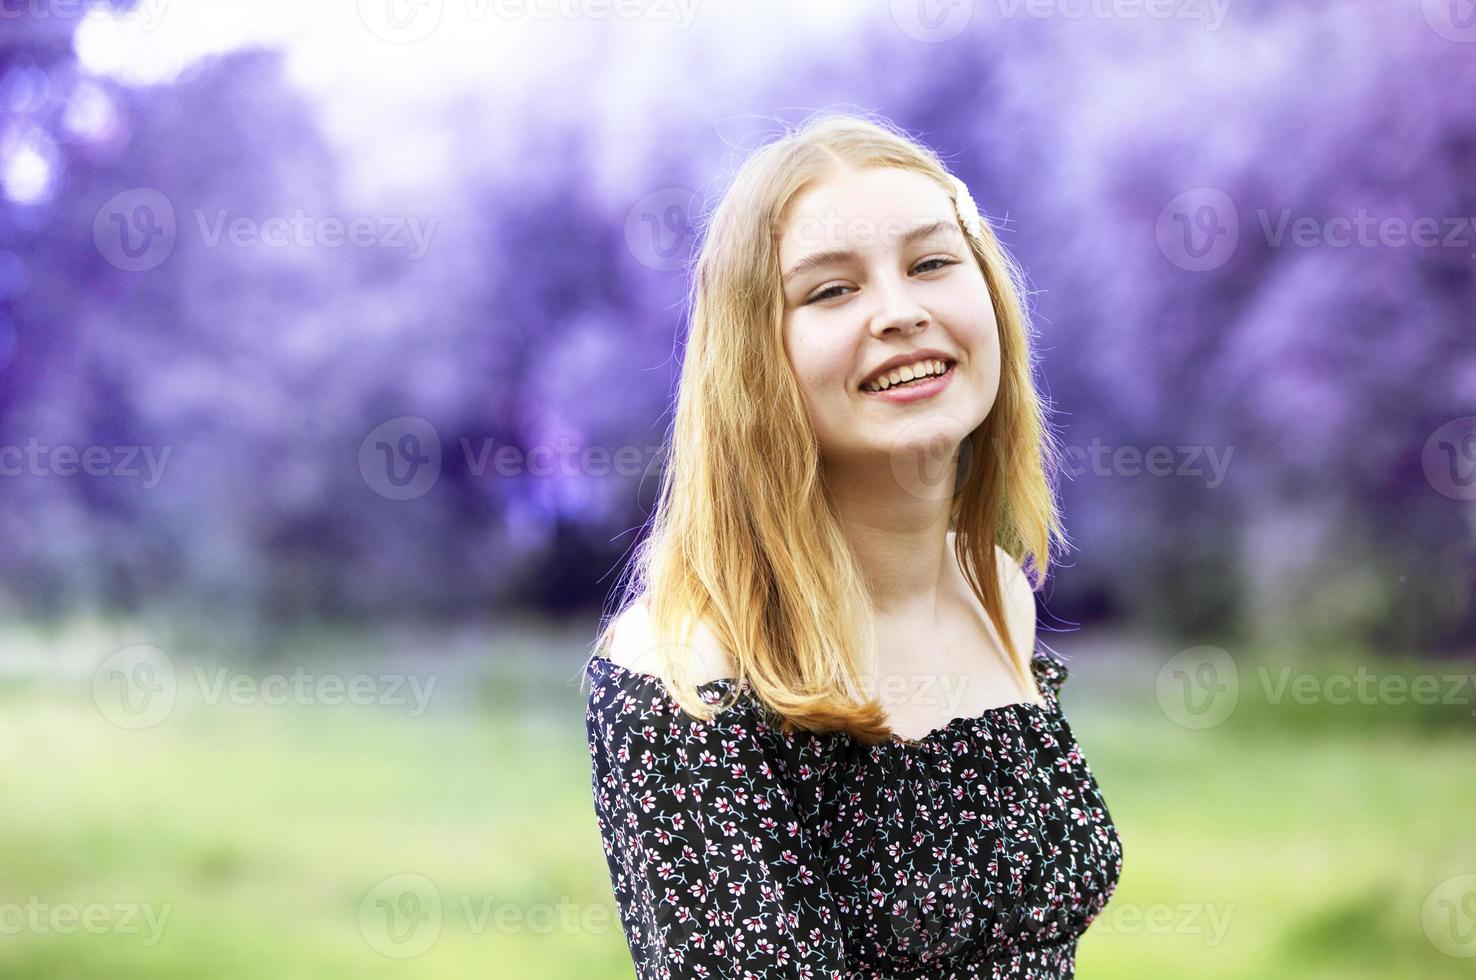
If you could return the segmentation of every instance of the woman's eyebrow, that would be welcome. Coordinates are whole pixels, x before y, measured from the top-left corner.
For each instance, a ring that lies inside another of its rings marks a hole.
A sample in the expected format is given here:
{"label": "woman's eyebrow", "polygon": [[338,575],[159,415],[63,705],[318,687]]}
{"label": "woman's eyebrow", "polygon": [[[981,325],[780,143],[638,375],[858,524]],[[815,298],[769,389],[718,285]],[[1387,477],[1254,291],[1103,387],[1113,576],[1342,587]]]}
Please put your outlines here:
{"label": "woman's eyebrow", "polygon": [[[855,257],[855,251],[843,250],[830,250],[814,253],[796,262],[781,278],[781,282],[786,283],[799,274],[818,267],[845,262]],[[901,244],[906,245],[939,232],[955,228],[956,224],[947,220],[940,220],[912,228],[899,238]]]}

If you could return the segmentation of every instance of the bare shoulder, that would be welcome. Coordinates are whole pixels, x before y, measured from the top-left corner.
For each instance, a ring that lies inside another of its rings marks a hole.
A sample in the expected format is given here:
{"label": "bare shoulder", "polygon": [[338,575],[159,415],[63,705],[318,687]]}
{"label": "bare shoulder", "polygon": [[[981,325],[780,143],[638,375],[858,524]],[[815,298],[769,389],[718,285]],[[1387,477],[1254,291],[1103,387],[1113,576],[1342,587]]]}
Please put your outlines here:
{"label": "bare shoulder", "polygon": [[[1008,630],[1022,656],[1029,657],[1034,653],[1036,630],[1036,612],[1034,594],[1030,581],[1019,561],[997,543],[994,548],[998,575]],[[955,545],[955,532],[949,531],[947,537],[948,549],[952,552]],[[979,612],[983,615],[981,606]]]}
{"label": "bare shoulder", "polygon": [[[1024,597],[1032,597],[1033,591],[1029,579],[1019,561],[1001,546],[996,544],[994,548],[1000,582],[1007,601],[1017,601]],[[947,533],[947,548],[952,554],[955,547],[956,533],[950,529]],[[1033,599],[1030,606],[1033,610]]]}
{"label": "bare shoulder", "polygon": [[1001,586],[1007,594],[1033,596],[1033,589],[1021,563],[1001,546],[996,544],[995,551],[999,566]]}
{"label": "bare shoulder", "polygon": [[997,544],[995,549],[1000,571],[1001,588],[1011,632],[1018,648],[1024,656],[1030,656],[1034,652],[1036,633],[1036,610],[1033,587],[1020,562]]}
{"label": "bare shoulder", "polygon": [[[610,640],[604,655],[618,665],[629,670],[656,676],[661,674],[662,655],[673,643],[668,639],[664,644],[657,636],[646,601],[638,601],[630,605],[616,617]],[[693,681],[699,684],[736,675],[731,659],[707,622],[701,621],[694,627],[688,647]]]}

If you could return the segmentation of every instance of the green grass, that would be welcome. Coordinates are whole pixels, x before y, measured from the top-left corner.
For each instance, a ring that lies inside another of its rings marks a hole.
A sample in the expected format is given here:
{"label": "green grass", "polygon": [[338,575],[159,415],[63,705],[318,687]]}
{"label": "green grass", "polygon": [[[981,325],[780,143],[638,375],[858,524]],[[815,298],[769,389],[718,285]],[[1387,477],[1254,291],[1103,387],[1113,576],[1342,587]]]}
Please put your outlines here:
{"label": "green grass", "polygon": [[[1295,699],[1261,677],[1279,678],[1281,665],[1241,665],[1241,694],[1228,720],[1212,729],[1190,730],[1171,723],[1152,701],[1094,701],[1092,689],[1065,690],[1063,704],[1123,837],[1124,873],[1119,890],[1079,945],[1078,968],[1082,978],[1134,978],[1147,976],[1340,978],[1470,977],[1475,961],[1446,955],[1428,938],[1422,914],[1429,892],[1451,876],[1476,872],[1476,737],[1468,702],[1424,706],[1359,702],[1336,706],[1319,697]],[[1320,679],[1353,672],[1355,661],[1326,659],[1294,669]],[[1154,665],[1144,665],[1127,689],[1152,690]],[[1419,666],[1406,662],[1378,671],[1420,674]],[[1425,673],[1453,673],[1452,668],[1427,665]]]}
{"label": "green grass", "polygon": [[[156,727],[133,732],[111,725],[92,705],[87,684],[9,683],[0,691],[0,903],[113,910],[140,903],[168,916],[157,939],[114,928],[95,933],[29,927],[0,933],[0,978],[283,978],[632,977],[593,820],[579,690],[566,681],[578,666],[561,655],[564,671],[443,677],[433,709],[418,719],[390,707],[205,705],[186,695]],[[1375,723],[1315,706],[1313,722],[1284,704],[1268,711],[1252,696],[1229,722],[1204,732],[1179,728],[1147,701],[1095,685],[1084,665],[1067,685],[1063,703],[1124,839],[1124,877],[1113,900],[1081,942],[1077,972],[1085,980],[1156,977],[1318,978],[1467,977],[1475,961],[1442,954],[1424,933],[1421,911],[1433,887],[1456,874],[1476,872],[1476,738],[1456,724]],[[439,932],[417,956],[395,956],[430,936],[425,925],[403,946],[384,933],[378,905],[360,906],[376,883],[406,873],[429,882],[441,904]]]}

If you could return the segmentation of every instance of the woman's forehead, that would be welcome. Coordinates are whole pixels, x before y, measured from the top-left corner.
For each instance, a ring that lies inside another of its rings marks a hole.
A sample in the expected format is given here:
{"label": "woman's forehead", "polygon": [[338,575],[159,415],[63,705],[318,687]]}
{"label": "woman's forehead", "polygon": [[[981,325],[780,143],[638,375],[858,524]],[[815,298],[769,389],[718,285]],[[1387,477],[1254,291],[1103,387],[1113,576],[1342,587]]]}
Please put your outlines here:
{"label": "woman's forehead", "polygon": [[859,249],[903,244],[906,235],[918,227],[955,220],[950,198],[935,182],[918,172],[893,168],[869,168],[863,171],[843,171],[817,181],[797,194],[786,210],[779,237],[780,260],[796,260],[816,250]]}

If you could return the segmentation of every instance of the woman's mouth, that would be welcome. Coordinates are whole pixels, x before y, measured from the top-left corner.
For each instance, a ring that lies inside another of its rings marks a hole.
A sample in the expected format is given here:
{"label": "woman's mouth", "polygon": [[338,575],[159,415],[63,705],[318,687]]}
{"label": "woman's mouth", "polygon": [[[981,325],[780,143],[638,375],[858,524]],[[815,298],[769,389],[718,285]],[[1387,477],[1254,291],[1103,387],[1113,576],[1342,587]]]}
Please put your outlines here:
{"label": "woman's mouth", "polygon": [[905,403],[933,397],[945,389],[951,381],[954,372],[955,362],[944,359],[922,361],[890,372],[877,379],[862,386],[860,390],[865,396],[896,403]]}

